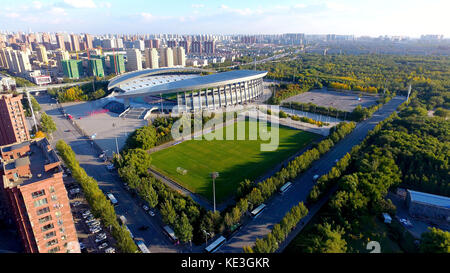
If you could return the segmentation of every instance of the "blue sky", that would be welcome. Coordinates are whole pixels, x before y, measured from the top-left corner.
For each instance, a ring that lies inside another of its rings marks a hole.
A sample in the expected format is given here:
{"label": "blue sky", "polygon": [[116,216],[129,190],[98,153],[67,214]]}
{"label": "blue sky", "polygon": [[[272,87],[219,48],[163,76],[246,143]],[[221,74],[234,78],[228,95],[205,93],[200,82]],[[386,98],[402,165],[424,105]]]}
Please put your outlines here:
{"label": "blue sky", "polygon": [[110,33],[165,33],[188,34],[202,33],[219,34],[267,34],[288,33],[325,34],[330,33],[378,36],[383,35],[406,35],[416,38],[422,34],[443,34],[450,37],[450,17],[447,13],[450,9],[450,0],[359,0],[280,0],[276,1],[260,0],[157,0],[38,0],[0,0],[0,30],[23,31],[48,31],[87,32],[95,34]]}

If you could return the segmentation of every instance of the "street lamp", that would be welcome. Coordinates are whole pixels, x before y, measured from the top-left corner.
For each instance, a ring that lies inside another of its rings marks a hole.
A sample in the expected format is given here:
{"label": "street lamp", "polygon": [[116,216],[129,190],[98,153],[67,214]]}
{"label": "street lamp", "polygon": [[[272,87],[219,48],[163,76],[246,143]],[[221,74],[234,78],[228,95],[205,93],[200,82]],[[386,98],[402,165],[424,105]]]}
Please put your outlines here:
{"label": "street lamp", "polygon": [[204,230],[202,230],[205,235],[206,241],[206,245],[207,247],[207,242],[208,236],[212,235]]}
{"label": "street lamp", "polygon": [[213,180],[213,194],[214,210],[214,214],[216,211],[216,207],[215,192],[215,180],[218,176],[219,178],[219,173],[217,172],[213,172],[212,171],[211,176]]}

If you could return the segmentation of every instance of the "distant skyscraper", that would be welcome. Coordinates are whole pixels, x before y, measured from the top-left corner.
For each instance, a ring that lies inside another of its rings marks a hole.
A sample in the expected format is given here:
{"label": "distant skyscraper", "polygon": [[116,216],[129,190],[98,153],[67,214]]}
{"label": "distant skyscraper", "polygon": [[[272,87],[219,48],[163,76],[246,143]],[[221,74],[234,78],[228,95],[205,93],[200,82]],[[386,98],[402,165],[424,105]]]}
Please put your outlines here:
{"label": "distant skyscraper", "polygon": [[56,34],[56,39],[58,48],[62,50],[66,50],[64,39],[64,38],[63,34],[58,34],[60,33]]}
{"label": "distant skyscraper", "polygon": [[59,71],[63,71],[62,62],[64,60],[69,60],[70,58],[70,56],[68,52],[64,50],[56,50],[55,53],[55,58],[57,62],[57,64]]}
{"label": "distant skyscraper", "polygon": [[196,53],[201,54],[202,52],[202,43],[199,41],[193,41],[191,47],[191,51],[192,53]]}
{"label": "distant skyscraper", "polygon": [[152,48],[160,48],[160,40],[158,39],[153,39],[152,42]]}
{"label": "distant skyscraper", "polygon": [[173,48],[173,53],[174,65],[177,66],[186,66],[186,58],[185,51],[183,47],[175,47],[177,48]]}
{"label": "distant skyscraper", "polygon": [[188,40],[184,40],[179,42],[179,46],[184,48],[185,49],[185,53],[188,54],[191,52],[191,42]]}
{"label": "distant skyscraper", "polygon": [[145,45],[143,40],[138,40],[134,41],[134,48],[141,50],[141,51],[145,49]]}
{"label": "distant skyscraper", "polygon": [[167,46],[172,48],[177,46],[177,42],[174,40],[170,40],[168,41],[167,42]]}
{"label": "distant skyscraper", "polygon": [[174,60],[173,56],[173,52],[172,48],[160,48],[158,49],[159,55],[159,67],[173,67],[174,65],[173,59]]}
{"label": "distant skyscraper", "polygon": [[159,68],[159,58],[157,49],[153,48],[146,48],[145,51],[145,67],[148,68],[154,69]]}
{"label": "distant skyscraper", "polygon": [[204,44],[204,53],[209,54],[215,54],[215,42],[214,40],[212,41],[205,41]]}
{"label": "distant skyscraper", "polygon": [[78,35],[74,34],[72,34],[70,35],[72,47],[74,51],[80,51],[80,48],[79,39]]}
{"label": "distant skyscraper", "polygon": [[44,46],[42,45],[38,45],[36,49],[37,56],[39,61],[44,63],[47,64],[48,64],[48,61],[47,52]]}
{"label": "distant skyscraper", "polygon": [[85,34],[85,40],[87,48],[89,49],[93,48],[93,43],[92,36],[89,34]]}
{"label": "distant skyscraper", "polygon": [[127,49],[126,54],[127,52],[127,62],[126,67],[128,72],[129,71],[142,70],[142,57],[141,53],[139,49]]}

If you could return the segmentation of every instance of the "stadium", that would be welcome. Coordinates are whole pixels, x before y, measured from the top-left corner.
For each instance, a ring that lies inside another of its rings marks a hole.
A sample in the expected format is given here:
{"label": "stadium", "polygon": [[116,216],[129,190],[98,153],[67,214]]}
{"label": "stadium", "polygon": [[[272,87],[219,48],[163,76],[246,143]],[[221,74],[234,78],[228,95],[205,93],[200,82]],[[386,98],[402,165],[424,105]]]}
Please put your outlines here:
{"label": "stadium", "polygon": [[214,73],[202,76],[201,73],[210,73],[214,71],[195,68],[178,67],[176,68],[170,68],[148,69],[126,73],[111,79],[108,85],[108,89],[113,91],[110,96],[122,100],[127,107],[131,103],[144,103],[154,106],[155,108],[170,109],[174,112],[189,112],[207,110],[215,110],[224,107],[248,103],[260,97],[263,93],[263,77],[268,73],[264,71],[242,70],[235,70],[219,73]]}

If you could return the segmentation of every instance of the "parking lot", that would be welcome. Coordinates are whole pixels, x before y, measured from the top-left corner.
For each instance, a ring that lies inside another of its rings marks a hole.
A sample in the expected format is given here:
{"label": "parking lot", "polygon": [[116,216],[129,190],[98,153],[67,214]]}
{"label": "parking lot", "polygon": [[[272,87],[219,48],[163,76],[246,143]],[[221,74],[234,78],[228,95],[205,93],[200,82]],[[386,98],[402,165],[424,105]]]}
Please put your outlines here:
{"label": "parking lot", "polygon": [[115,248],[113,246],[115,242],[111,235],[109,234],[108,229],[101,224],[100,220],[95,218],[90,211],[89,206],[82,192],[80,185],[70,176],[70,173],[66,169],[65,174],[64,181],[68,194],[70,204],[78,239],[80,243],[80,248],[83,253],[115,253]]}
{"label": "parking lot", "polygon": [[369,107],[376,104],[377,96],[373,96],[363,95],[359,101],[358,98],[358,93],[354,92],[329,91],[326,89],[316,89],[292,97],[285,100],[282,102],[295,102],[310,103],[321,106],[328,107],[332,107],[341,110],[350,112],[359,105],[363,107]]}

